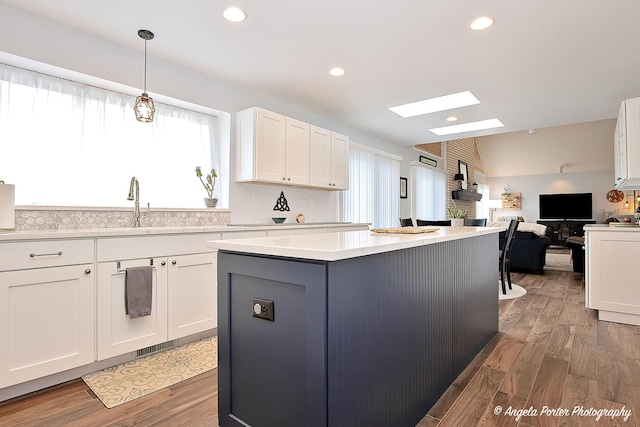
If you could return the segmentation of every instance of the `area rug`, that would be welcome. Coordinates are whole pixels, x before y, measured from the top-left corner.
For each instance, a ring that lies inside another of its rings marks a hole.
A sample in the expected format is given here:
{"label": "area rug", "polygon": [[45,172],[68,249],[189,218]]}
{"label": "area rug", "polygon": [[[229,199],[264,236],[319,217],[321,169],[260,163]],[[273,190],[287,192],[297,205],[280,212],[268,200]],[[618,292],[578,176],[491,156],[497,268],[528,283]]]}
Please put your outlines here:
{"label": "area rug", "polygon": [[83,376],[83,380],[103,403],[108,409],[133,400],[213,369],[217,367],[217,337],[209,337],[209,338],[150,355],[116,366]]}
{"label": "area rug", "polygon": [[573,271],[573,267],[571,261],[571,254],[547,253],[545,263],[544,270],[564,271]]}
{"label": "area rug", "polygon": [[512,289],[509,289],[508,284],[505,285],[507,294],[503,294],[502,289],[501,281],[498,281],[498,288],[499,300],[504,300],[517,298],[526,294],[528,292],[524,288],[518,285],[512,283]]}

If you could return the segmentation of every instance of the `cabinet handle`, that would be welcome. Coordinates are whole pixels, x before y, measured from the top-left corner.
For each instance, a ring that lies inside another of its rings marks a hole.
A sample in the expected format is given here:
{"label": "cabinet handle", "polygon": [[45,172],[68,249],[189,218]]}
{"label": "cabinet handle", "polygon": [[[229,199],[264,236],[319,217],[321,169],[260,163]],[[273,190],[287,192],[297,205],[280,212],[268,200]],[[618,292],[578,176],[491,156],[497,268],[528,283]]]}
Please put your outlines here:
{"label": "cabinet handle", "polygon": [[165,260],[164,262],[163,260],[161,263],[161,266],[165,266],[166,264]]}
{"label": "cabinet handle", "polygon": [[619,177],[617,179],[618,181],[622,179],[623,178]]}
{"label": "cabinet handle", "polygon": [[176,259],[175,261],[174,259],[172,262],[172,265],[176,265],[177,263]]}
{"label": "cabinet handle", "polygon": [[87,275],[91,273],[91,269],[85,269],[84,273],[86,274],[84,275]]}
{"label": "cabinet handle", "polygon": [[57,251],[59,252],[52,253],[48,253],[40,254],[30,253],[30,255],[29,256],[33,258],[33,257],[46,256],[60,256],[62,255],[62,251]]}
{"label": "cabinet handle", "polygon": [[292,180],[290,179],[292,178],[287,178],[288,181]]}
{"label": "cabinet handle", "polygon": [[285,180],[287,179],[284,177],[282,177],[283,182]]}

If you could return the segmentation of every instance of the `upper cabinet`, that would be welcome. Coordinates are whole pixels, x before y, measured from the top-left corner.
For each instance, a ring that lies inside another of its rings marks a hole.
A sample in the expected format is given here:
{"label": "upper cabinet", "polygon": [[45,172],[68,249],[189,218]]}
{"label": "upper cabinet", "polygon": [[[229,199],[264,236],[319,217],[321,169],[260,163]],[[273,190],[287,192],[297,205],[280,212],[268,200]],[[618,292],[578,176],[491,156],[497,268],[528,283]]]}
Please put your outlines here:
{"label": "upper cabinet", "polygon": [[618,190],[625,190],[640,189],[640,98],[634,98],[623,101],[620,108],[617,122],[614,134],[614,153],[615,175],[615,185]]}
{"label": "upper cabinet", "polygon": [[253,107],[236,113],[236,182],[259,182],[319,188],[331,190],[342,190],[348,188],[348,137],[309,124],[292,118],[257,107]]}
{"label": "upper cabinet", "polygon": [[310,131],[310,185],[335,190],[346,190],[349,186],[349,140],[347,136],[312,125]]}

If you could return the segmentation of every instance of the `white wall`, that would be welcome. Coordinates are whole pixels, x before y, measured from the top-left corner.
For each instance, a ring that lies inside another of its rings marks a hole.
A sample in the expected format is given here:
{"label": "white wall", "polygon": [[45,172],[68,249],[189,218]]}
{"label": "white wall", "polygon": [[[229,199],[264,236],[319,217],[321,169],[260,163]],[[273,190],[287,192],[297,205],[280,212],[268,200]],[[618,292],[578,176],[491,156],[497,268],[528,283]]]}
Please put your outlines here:
{"label": "white wall", "polygon": [[[0,2],[0,51],[140,89],[142,82],[142,52],[63,25],[56,22]],[[224,112],[231,113],[253,106],[260,106],[297,119],[345,134],[356,141],[402,157],[401,176],[409,176],[409,160],[417,160],[418,154],[409,148],[378,138],[336,120],[248,89],[229,83],[154,57],[151,43],[148,47],[148,67],[147,88],[150,95],[160,94]],[[338,193],[325,191],[234,182],[234,167],[230,167],[229,207],[232,211],[232,223],[263,222],[274,216],[283,216],[272,210],[281,191],[285,193],[291,209],[290,218],[295,218],[296,213],[304,213],[309,221],[338,221]],[[235,151],[234,146],[235,126],[232,114],[231,123],[227,123],[231,139],[230,165],[235,165]],[[411,211],[407,202],[401,204],[401,214],[406,215]],[[138,96],[139,89],[131,91],[132,96]],[[254,197],[262,198],[260,203],[254,203]]]}
{"label": "white wall", "polygon": [[616,119],[607,119],[591,122],[537,129],[536,133],[530,135],[528,131],[515,132],[479,137],[477,141],[487,175],[493,177],[504,177],[524,175],[551,174],[558,173],[561,166],[564,172],[605,171],[614,169],[613,154],[613,137]]}
{"label": "white wall", "polygon": [[624,209],[624,202],[616,203],[607,202],[606,195],[613,187],[614,177],[614,170],[603,171],[562,173],[489,178],[489,184],[491,189],[490,200],[498,200],[506,187],[508,192],[522,192],[522,211],[496,211],[496,217],[503,215],[516,215],[523,216],[526,222],[536,222],[539,218],[539,194],[574,193],[592,193],[594,219],[599,222],[603,221],[603,211],[609,212],[618,209],[619,214],[633,214],[633,202],[632,197],[633,191],[629,192],[630,209]]}

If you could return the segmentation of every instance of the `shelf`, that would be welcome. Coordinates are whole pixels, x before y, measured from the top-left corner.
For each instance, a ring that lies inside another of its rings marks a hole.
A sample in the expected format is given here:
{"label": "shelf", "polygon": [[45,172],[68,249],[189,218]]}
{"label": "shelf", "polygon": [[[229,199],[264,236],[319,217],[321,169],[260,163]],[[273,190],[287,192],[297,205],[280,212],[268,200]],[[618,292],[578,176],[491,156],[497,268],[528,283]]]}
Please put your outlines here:
{"label": "shelf", "polygon": [[502,210],[522,210],[521,199],[521,193],[504,193],[501,195],[502,203]]}
{"label": "shelf", "polygon": [[463,190],[459,190],[455,191],[452,191],[452,199],[457,200],[476,201],[480,201],[482,197],[482,194],[475,192]]}

